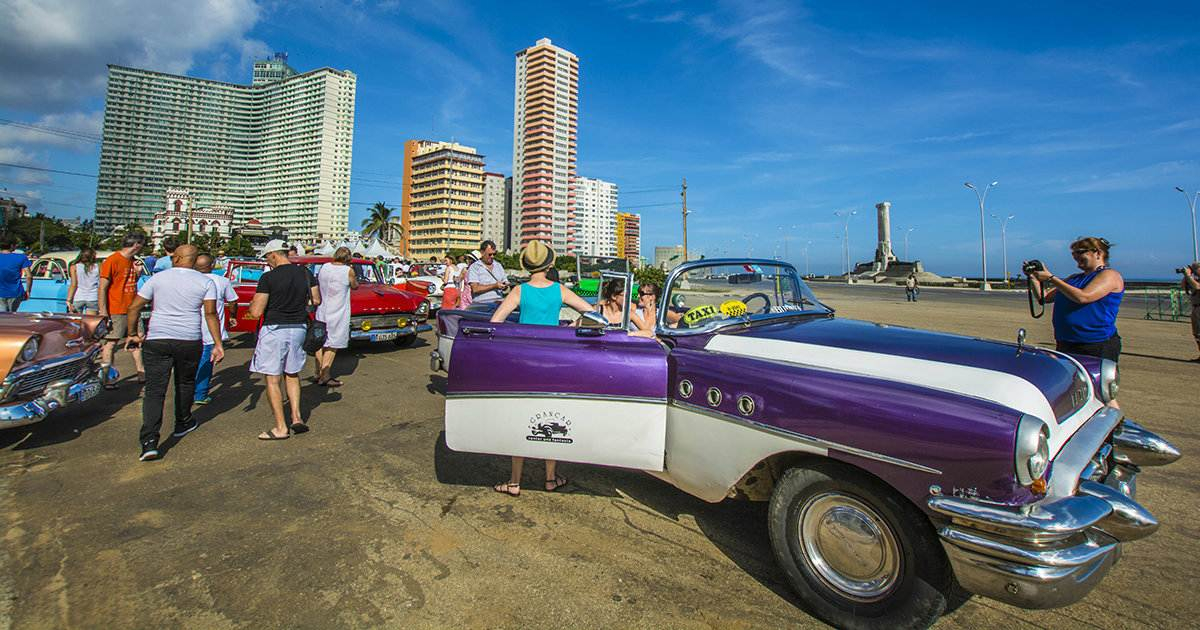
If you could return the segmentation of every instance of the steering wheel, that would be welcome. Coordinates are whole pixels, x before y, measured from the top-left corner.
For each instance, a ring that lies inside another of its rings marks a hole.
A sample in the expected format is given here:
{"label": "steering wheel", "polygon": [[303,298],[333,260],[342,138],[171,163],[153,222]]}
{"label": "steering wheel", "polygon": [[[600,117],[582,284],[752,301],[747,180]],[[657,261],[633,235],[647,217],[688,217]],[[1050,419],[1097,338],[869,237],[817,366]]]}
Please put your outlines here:
{"label": "steering wheel", "polygon": [[[741,299],[742,303],[747,303],[754,299],[761,299],[765,304],[757,311],[753,311],[757,314],[765,314],[770,312],[771,304],[770,298],[767,294],[760,292],[756,292]],[[751,311],[748,307],[747,311]]]}

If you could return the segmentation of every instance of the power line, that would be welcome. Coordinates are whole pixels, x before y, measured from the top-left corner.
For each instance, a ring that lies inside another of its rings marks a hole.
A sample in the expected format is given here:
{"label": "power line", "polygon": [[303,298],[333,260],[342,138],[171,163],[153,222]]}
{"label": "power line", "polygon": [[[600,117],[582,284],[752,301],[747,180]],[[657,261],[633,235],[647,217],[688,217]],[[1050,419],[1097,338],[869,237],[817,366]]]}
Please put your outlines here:
{"label": "power line", "polygon": [[6,125],[70,139],[81,140],[92,142],[100,142],[103,138],[93,134],[26,123],[4,119],[0,119],[0,125]]}
{"label": "power line", "polygon": [[0,167],[6,167],[23,169],[69,175],[94,178],[98,178],[98,175],[92,174],[67,171],[15,164],[0,162]]}

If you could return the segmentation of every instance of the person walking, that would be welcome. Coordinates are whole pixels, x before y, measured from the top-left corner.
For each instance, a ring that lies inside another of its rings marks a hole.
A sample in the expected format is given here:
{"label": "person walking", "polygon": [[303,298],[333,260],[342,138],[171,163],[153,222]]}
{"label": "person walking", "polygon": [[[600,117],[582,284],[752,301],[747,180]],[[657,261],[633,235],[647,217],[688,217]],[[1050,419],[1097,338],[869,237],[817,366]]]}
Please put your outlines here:
{"label": "person walking", "polygon": [[[303,347],[308,321],[308,305],[321,306],[321,295],[316,280],[305,266],[292,264],[287,255],[289,244],[276,238],[266,244],[263,256],[271,269],[261,276],[248,310],[251,319],[261,319],[262,323],[250,367],[252,373],[264,374],[267,382],[266,390],[274,421],[272,428],[259,434],[258,440],[286,440],[293,433],[304,433],[310,429],[301,416],[299,375],[305,365],[306,355]],[[286,421],[283,405],[283,388],[286,388],[292,419],[291,424]]]}
{"label": "person walking", "polygon": [[[1191,309],[1190,314],[1191,329],[1195,343],[1200,351],[1200,260],[1192,263],[1183,269],[1183,277],[1181,281],[1181,286],[1185,293],[1189,296]],[[1192,362],[1200,362],[1200,357],[1196,357]]]}
{"label": "person walking", "polygon": [[96,314],[98,310],[99,280],[99,265],[96,260],[96,255],[93,249],[85,247],[80,251],[79,255],[69,268],[69,284],[66,305],[69,313]]}
{"label": "person walking", "polygon": [[[140,461],[160,459],[159,440],[168,383],[174,373],[174,409],[175,419],[173,437],[182,437],[197,428],[198,424],[191,413],[195,391],[195,379],[203,350],[202,328],[206,328],[214,342],[211,354],[213,362],[220,362],[224,356],[216,305],[218,298],[215,285],[208,277],[195,269],[197,250],[193,245],[181,245],[176,248],[172,267],[152,276],[138,292],[127,310],[128,336],[126,345],[141,344],[147,371],[147,380],[143,398],[142,425],[139,437],[141,448]],[[152,301],[152,308],[149,328],[144,340],[137,329],[141,310]]]}
{"label": "person walking", "polygon": [[0,241],[0,312],[16,312],[20,304],[29,294],[32,284],[30,269],[32,262],[28,255],[14,251],[14,241],[7,237]]}
{"label": "person walking", "polygon": [[[238,297],[229,280],[222,275],[213,273],[215,261],[210,254],[201,254],[196,258],[195,269],[206,277],[214,285],[217,315],[222,344],[229,339],[225,324],[225,312],[227,304],[236,304]],[[214,338],[206,326],[201,328],[203,346],[199,365],[196,373],[193,403],[197,405],[205,405],[211,402],[209,391],[214,364],[212,353],[215,346]]]}
{"label": "person walking", "polygon": [[349,248],[342,246],[335,251],[332,262],[321,266],[317,278],[321,299],[316,311],[316,319],[326,324],[327,335],[324,347],[318,350],[315,355],[317,372],[316,381],[319,386],[340,387],[343,383],[331,376],[331,368],[338,349],[348,348],[351,315],[350,292],[359,286],[354,268],[349,264],[352,256]]}
{"label": "person walking", "polygon": [[441,305],[441,309],[452,309],[457,308],[459,293],[458,284],[462,274],[462,268],[455,262],[453,257],[447,254],[444,260],[444,270],[442,274],[442,287],[443,293]]}
{"label": "person walking", "polygon": [[915,272],[908,275],[905,281],[906,300],[910,302],[916,302],[918,298],[918,283]]}
{"label": "person walking", "polygon": [[[541,241],[531,241],[521,253],[521,267],[531,274],[529,281],[514,288],[504,299],[493,314],[490,321],[496,323],[504,322],[514,309],[520,306],[519,323],[524,324],[559,326],[559,313],[564,304],[582,313],[593,311],[593,307],[568,288],[547,278],[547,270],[554,266],[555,250]],[[512,496],[519,496],[525,458],[513,456],[511,462],[510,480],[494,485],[493,490]],[[545,491],[555,491],[568,483],[568,479],[556,473],[556,461],[547,459],[545,463]]]}
{"label": "person walking", "polygon": [[[115,390],[118,385],[108,380],[109,370],[113,362],[116,344],[125,338],[127,331],[138,329],[128,325],[127,311],[137,292],[138,275],[134,258],[141,250],[145,242],[145,236],[131,232],[123,238],[121,249],[106,258],[100,266],[98,292],[98,315],[111,317],[112,325],[101,351],[101,363],[104,368],[104,389]],[[145,374],[140,346],[136,344],[126,344],[125,349],[131,352],[140,383],[145,383]]]}
{"label": "person walking", "polygon": [[472,303],[485,304],[499,304],[504,298],[504,293],[509,287],[509,283],[504,267],[494,258],[497,250],[495,243],[489,239],[481,242],[478,259],[467,268],[467,282],[469,283],[472,296]]}
{"label": "person walking", "polygon": [[172,267],[173,263],[173,255],[179,245],[178,240],[175,236],[167,236],[162,241],[162,247],[165,253],[163,256],[158,257],[151,268],[151,273],[158,273]]}

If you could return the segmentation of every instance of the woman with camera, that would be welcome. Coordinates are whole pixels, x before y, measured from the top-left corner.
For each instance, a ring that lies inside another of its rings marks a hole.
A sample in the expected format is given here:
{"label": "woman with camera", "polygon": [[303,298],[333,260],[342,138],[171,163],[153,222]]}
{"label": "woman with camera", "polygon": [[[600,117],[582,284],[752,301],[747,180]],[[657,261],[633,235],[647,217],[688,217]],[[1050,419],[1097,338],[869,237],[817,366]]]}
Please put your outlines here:
{"label": "woman with camera", "polygon": [[1044,288],[1042,302],[1053,300],[1054,310],[1052,319],[1056,342],[1056,349],[1065,353],[1094,356],[1117,361],[1121,350],[1121,340],[1116,327],[1116,319],[1125,288],[1121,274],[1108,266],[1110,243],[1104,238],[1084,237],[1071,244],[1071,254],[1081,272],[1062,278],[1045,269],[1030,272],[1034,291],[1039,295]]}
{"label": "woman with camera", "polygon": [[[1190,316],[1192,333],[1198,349],[1200,349],[1200,260],[1178,270],[1183,276],[1181,283],[1182,288],[1190,298],[1191,309]],[[1196,357],[1192,362],[1200,362],[1200,357]]]}

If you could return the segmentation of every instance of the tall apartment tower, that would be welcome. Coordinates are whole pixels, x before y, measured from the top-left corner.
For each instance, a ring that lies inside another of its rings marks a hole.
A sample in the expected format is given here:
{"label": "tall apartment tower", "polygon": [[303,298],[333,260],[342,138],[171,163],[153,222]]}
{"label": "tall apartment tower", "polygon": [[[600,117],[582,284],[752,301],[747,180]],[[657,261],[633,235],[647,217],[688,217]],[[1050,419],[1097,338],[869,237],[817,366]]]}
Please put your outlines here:
{"label": "tall apartment tower", "polygon": [[617,255],[627,259],[634,265],[640,264],[640,214],[632,213],[618,212],[616,230]]}
{"label": "tall apartment tower", "polygon": [[484,157],[473,148],[455,143],[424,140],[410,140],[405,143],[402,184],[402,207],[401,220],[403,232],[402,253],[417,260],[428,260],[430,256],[442,257],[451,249],[475,249],[480,242],[484,211]]}
{"label": "tall apartment tower", "polygon": [[516,52],[513,176],[514,209],[520,207],[520,224],[519,241],[513,247],[521,247],[533,240],[549,241],[559,253],[573,253],[575,249],[575,194],[578,97],[578,58],[572,53],[553,45],[550,39],[542,38],[532,47]]}
{"label": "tall apartment tower", "polygon": [[242,85],[109,65],[96,204],[96,228],[105,234],[131,223],[149,225],[165,202],[167,189],[191,190],[199,207],[231,207],[238,225],[254,218],[268,226],[286,228],[295,239],[343,239],[348,223],[356,77],[353,72],[324,68],[298,74],[286,62],[286,56],[278,53],[272,59],[255,63],[252,85]]}
{"label": "tall apartment tower", "polygon": [[500,251],[506,251],[509,246],[506,243],[509,230],[509,218],[510,206],[508,202],[508,188],[506,184],[507,178],[501,173],[485,172],[484,178],[482,233],[482,238],[494,241]]}
{"label": "tall apartment tower", "polygon": [[602,180],[584,177],[578,177],[576,181],[576,207],[575,211],[576,223],[575,229],[576,241],[575,254],[580,255],[613,257],[618,256],[616,238],[617,230],[618,188],[616,184]]}

